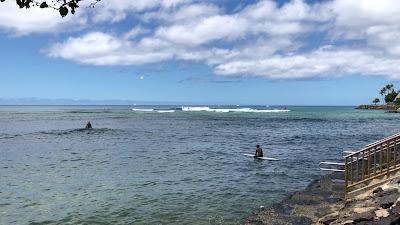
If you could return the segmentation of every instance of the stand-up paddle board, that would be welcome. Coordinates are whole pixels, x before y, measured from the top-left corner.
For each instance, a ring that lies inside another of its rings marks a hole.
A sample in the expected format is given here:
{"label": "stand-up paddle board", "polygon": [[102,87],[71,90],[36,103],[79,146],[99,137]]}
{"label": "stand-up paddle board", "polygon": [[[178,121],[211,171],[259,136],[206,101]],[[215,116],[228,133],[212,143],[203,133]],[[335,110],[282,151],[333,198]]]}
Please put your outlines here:
{"label": "stand-up paddle board", "polygon": [[273,161],[277,161],[280,160],[275,158],[261,157],[254,157],[254,154],[250,154],[244,153],[243,155],[245,156],[252,157],[256,159],[268,160]]}

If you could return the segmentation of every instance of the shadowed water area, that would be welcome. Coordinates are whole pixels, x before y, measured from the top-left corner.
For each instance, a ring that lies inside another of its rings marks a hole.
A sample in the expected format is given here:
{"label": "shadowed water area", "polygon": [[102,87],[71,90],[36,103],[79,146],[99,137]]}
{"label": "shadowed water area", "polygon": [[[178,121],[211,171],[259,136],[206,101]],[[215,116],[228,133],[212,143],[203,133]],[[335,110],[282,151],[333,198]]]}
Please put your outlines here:
{"label": "shadowed water area", "polygon": [[[46,107],[42,106],[22,107],[2,106],[0,112],[0,224],[216,224],[235,224],[261,206],[268,206],[281,200],[291,192],[303,189],[311,181],[323,174],[317,168],[318,161],[341,160],[342,150],[355,150],[370,142],[400,131],[398,126],[399,114],[389,114],[382,111],[365,111],[355,110],[350,107],[289,107],[290,112],[187,112],[167,106],[146,108],[159,108],[167,111],[133,111],[127,106],[62,106]],[[261,144],[267,156],[281,160],[271,162],[244,157],[241,153],[253,153],[256,144]],[[95,129],[81,129],[89,119]]]}

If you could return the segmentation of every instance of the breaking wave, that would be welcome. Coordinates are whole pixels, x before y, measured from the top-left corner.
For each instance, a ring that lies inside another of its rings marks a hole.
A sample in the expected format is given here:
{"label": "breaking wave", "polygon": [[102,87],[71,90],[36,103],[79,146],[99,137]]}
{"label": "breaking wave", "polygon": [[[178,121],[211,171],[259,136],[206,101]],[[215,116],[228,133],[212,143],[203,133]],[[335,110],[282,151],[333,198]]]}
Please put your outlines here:
{"label": "breaking wave", "polygon": [[264,113],[279,112],[290,112],[290,110],[286,109],[263,109],[243,108],[220,108],[200,107],[182,107],[182,111],[191,112],[219,112],[223,113],[232,112],[260,112]]}
{"label": "breaking wave", "polygon": [[158,113],[171,113],[175,112],[175,110],[157,110]]}
{"label": "breaking wave", "polygon": [[136,108],[132,108],[132,111],[137,112],[154,112],[154,109],[144,109]]}

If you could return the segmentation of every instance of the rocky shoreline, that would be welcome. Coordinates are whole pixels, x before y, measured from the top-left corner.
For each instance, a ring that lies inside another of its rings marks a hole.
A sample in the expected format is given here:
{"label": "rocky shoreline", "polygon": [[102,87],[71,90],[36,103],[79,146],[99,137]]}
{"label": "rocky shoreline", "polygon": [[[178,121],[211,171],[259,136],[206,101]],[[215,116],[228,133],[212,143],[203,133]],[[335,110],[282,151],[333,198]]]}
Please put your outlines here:
{"label": "rocky shoreline", "polygon": [[396,105],[360,105],[356,107],[356,109],[369,110],[396,110],[400,107]]}
{"label": "rocky shoreline", "polygon": [[240,222],[241,225],[308,225],[312,224],[321,225],[348,225],[352,224],[367,225],[400,225],[400,178],[388,182],[372,190],[363,193],[351,199],[344,200],[343,183],[334,182],[342,178],[338,174],[329,174],[311,183],[302,191],[293,193],[281,202],[270,207],[260,209]]}

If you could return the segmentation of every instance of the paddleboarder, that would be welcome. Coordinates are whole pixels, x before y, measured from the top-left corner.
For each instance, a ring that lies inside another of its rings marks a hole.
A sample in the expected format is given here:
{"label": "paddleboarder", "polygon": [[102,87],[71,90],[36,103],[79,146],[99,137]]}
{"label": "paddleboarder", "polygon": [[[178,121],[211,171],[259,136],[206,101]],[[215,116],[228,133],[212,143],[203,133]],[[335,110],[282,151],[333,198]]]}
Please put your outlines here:
{"label": "paddleboarder", "polygon": [[259,146],[261,145],[256,145],[256,147],[255,156],[253,157],[263,157],[263,151],[261,147]]}
{"label": "paddleboarder", "polygon": [[85,127],[87,129],[92,129],[92,125],[91,125],[90,121],[88,121]]}

